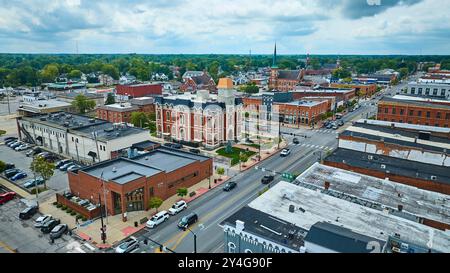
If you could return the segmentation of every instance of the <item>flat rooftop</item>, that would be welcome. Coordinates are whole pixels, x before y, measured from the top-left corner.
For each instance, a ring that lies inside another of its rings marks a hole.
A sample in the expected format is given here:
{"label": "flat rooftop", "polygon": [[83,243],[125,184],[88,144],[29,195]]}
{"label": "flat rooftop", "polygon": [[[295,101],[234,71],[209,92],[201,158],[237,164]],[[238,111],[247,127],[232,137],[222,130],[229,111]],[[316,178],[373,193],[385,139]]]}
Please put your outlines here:
{"label": "flat rooftop", "polygon": [[422,125],[403,123],[392,122],[379,120],[360,119],[355,122],[355,123],[359,124],[363,123],[371,125],[375,125],[379,126],[390,127],[394,124],[394,128],[421,131],[425,131],[439,133],[445,133],[450,134],[450,128],[439,127]]}
{"label": "flat rooftop", "polygon": [[307,230],[301,228],[292,224],[292,223],[284,221],[274,216],[252,208],[245,206],[230,216],[221,223],[222,226],[226,224],[233,227],[236,227],[236,220],[244,221],[244,231],[251,234],[258,236],[295,250],[300,251],[300,247],[304,245],[303,238],[307,235]]}
{"label": "flat rooftop", "polygon": [[81,170],[82,171],[92,176],[99,178],[103,177],[104,180],[113,181],[120,184],[125,184],[141,177],[149,177],[162,172],[168,173],[198,161],[202,162],[211,159],[208,157],[194,154],[165,147],[159,147],[159,148],[141,155],[131,158],[123,158],[123,157],[99,163]]}
{"label": "flat rooftop", "polygon": [[414,95],[395,95],[391,98],[401,100],[407,100],[421,102],[430,102],[441,103],[445,103],[450,105],[450,101],[449,100],[445,100],[433,98],[426,97]]}
{"label": "flat rooftop", "polygon": [[[393,182],[325,165],[319,163],[315,163],[298,177],[294,183],[305,187],[314,186],[310,189],[315,189],[339,198],[338,193],[344,193],[341,198],[348,201],[348,197],[354,198],[349,202],[354,202],[374,208],[377,208],[376,204],[379,204],[378,208],[388,207],[396,211],[396,216],[414,219],[413,215],[437,221],[446,224],[450,224],[450,196],[443,194],[425,190],[410,186]],[[329,189],[325,191],[325,181],[330,183]],[[398,204],[403,206],[402,213],[398,211]]]}
{"label": "flat rooftop", "polygon": [[326,157],[325,161],[340,163],[345,162],[346,165],[373,170],[380,172],[393,174],[406,177],[417,178],[430,181],[430,182],[448,184],[450,183],[450,176],[449,167],[439,166],[440,165],[427,164],[419,162],[381,155],[340,148],[336,149],[332,154]]}
{"label": "flat rooftop", "polygon": [[329,94],[336,93],[345,93],[354,92],[354,89],[350,88],[327,88],[309,89],[301,87],[299,87],[295,90],[290,92],[305,93],[331,93]]}
{"label": "flat rooftop", "polygon": [[[358,233],[383,241],[387,241],[389,236],[393,236],[397,234],[404,240],[428,247],[440,252],[450,252],[450,234],[391,214],[334,197],[320,192],[287,182],[281,181],[249,204],[248,206],[254,209],[276,217],[288,223],[291,223],[305,230],[310,230],[313,225],[319,222],[326,222],[344,227]],[[289,212],[289,208],[292,204],[295,208],[294,212]]]}
{"label": "flat rooftop", "polygon": [[[448,105],[440,104],[436,103],[436,100],[426,99],[425,100],[427,101],[421,101],[415,100],[416,97],[407,96],[403,96],[402,98],[387,97],[383,97],[380,101],[380,102],[401,103],[417,106],[422,107],[438,109],[450,110],[450,104]],[[407,97],[408,98],[403,98],[403,97]]]}
{"label": "flat rooftop", "polygon": [[106,105],[99,106],[98,109],[102,109],[107,110],[119,112],[130,111],[135,111],[139,110],[139,107],[135,106],[128,102],[124,103],[118,103]]}
{"label": "flat rooftop", "polygon": [[31,110],[33,111],[45,109],[59,108],[64,107],[71,107],[71,104],[63,101],[61,101],[54,99],[50,99],[46,100],[36,100],[28,102],[24,102],[20,105],[23,106],[18,108],[20,109]]}
{"label": "flat rooftop", "polygon": [[148,133],[148,131],[144,129],[136,127],[131,127],[125,124],[118,124],[116,125],[107,121],[106,123],[102,123],[98,125],[90,125],[83,127],[78,128],[70,131],[76,131],[78,134],[93,138],[93,134],[95,133],[98,140],[102,140],[106,141],[114,139],[123,138],[133,135],[144,133]]}
{"label": "flat rooftop", "polygon": [[347,128],[347,129],[339,135],[349,136],[371,140],[395,144],[403,146],[414,147],[437,152],[442,153],[450,152],[450,139],[441,137],[438,137],[430,135],[428,140],[420,139],[418,137],[420,131],[416,132],[409,131],[399,128],[394,128],[369,124],[357,123]]}
{"label": "flat rooftop", "polygon": [[325,101],[326,103],[326,100],[322,101],[314,101],[298,100],[299,101],[295,101],[286,103],[278,103],[281,104],[297,106],[311,107],[316,106],[324,102]]}

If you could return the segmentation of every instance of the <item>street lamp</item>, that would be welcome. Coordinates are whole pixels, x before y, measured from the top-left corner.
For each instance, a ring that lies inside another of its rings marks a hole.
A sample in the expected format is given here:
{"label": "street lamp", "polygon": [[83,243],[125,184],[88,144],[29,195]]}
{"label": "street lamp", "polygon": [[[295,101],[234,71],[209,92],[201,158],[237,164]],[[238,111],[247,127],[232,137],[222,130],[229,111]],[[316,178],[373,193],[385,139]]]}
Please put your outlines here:
{"label": "street lamp", "polygon": [[193,234],[194,238],[194,253],[197,253],[197,242],[196,244],[197,237],[196,232],[195,234],[192,230],[187,227],[183,227],[184,232],[185,231],[187,230],[189,231]]}

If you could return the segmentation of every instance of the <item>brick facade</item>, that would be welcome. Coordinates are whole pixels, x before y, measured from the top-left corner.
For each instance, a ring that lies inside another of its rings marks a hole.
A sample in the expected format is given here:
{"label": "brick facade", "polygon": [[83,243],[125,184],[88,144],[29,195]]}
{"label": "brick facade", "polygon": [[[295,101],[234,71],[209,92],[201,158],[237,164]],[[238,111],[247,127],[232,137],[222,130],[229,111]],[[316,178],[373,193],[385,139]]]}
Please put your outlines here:
{"label": "brick facade", "polygon": [[117,85],[116,88],[116,94],[119,95],[126,95],[133,98],[140,97],[155,95],[162,95],[162,89],[163,89],[161,84],[140,84],[138,85]]}

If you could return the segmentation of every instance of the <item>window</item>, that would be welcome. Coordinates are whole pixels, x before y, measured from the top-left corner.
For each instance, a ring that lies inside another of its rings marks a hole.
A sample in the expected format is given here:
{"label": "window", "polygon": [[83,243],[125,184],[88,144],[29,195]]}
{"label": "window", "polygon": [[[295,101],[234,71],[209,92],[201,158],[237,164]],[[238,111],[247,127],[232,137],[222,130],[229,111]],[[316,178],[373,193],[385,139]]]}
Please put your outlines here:
{"label": "window", "polygon": [[441,117],[441,112],[437,112],[436,114],[436,118],[440,119]]}
{"label": "window", "polygon": [[446,113],[446,115],[445,119],[448,119],[446,120],[450,119],[450,113]]}
{"label": "window", "polygon": [[404,115],[404,109],[400,109],[400,115]]}
{"label": "window", "polygon": [[430,88],[426,88],[426,95],[430,95]]}
{"label": "window", "polygon": [[418,94],[421,95],[422,95],[422,88],[418,88]]}
{"label": "window", "polygon": [[415,87],[412,87],[411,90],[411,94],[415,94]]}
{"label": "window", "polygon": [[254,253],[249,249],[245,249],[245,253]]}
{"label": "window", "polygon": [[419,117],[422,116],[422,111],[418,111],[418,115]]}
{"label": "window", "polygon": [[429,118],[431,115],[430,111],[427,111],[426,117]]}
{"label": "window", "polygon": [[439,89],[435,88],[433,90],[433,95],[436,96],[437,96],[438,90]]}
{"label": "window", "polygon": [[392,108],[392,114],[396,114],[396,108]]}
{"label": "window", "polygon": [[[409,116],[413,116],[414,112],[415,111],[411,110],[409,112]],[[419,110],[419,112],[420,112],[420,111]]]}
{"label": "window", "polygon": [[445,96],[445,89],[441,89],[441,96]]}
{"label": "window", "polygon": [[387,115],[388,111],[388,108],[385,108],[385,112]]}
{"label": "window", "polygon": [[236,245],[234,243],[230,242],[228,244],[228,253],[236,253]]}

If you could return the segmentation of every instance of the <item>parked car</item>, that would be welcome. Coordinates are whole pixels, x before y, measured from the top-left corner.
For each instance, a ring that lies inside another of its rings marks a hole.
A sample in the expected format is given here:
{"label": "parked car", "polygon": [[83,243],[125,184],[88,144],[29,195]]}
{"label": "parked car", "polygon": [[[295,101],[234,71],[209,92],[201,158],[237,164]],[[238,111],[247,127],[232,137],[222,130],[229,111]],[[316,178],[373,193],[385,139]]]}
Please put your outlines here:
{"label": "parked car", "polygon": [[339,120],[337,123],[338,126],[343,126],[344,125],[344,121],[343,120]]}
{"label": "parked car", "polygon": [[131,237],[125,240],[125,241],[115,248],[115,252],[118,253],[128,253],[135,249],[139,248],[139,243],[137,239],[135,237],[131,236]]}
{"label": "parked car", "polygon": [[55,168],[57,168],[57,169],[66,164],[72,161],[69,159],[62,159],[64,160],[60,160],[55,163]]}
{"label": "parked car", "polygon": [[28,151],[27,150],[26,156],[33,156],[42,152],[42,149],[38,147],[34,147],[34,148]]}
{"label": "parked car", "polygon": [[178,223],[178,227],[184,229],[185,229],[191,225],[198,221],[198,215],[195,213],[191,213],[187,215],[183,217],[182,217]]}
{"label": "parked car", "polygon": [[24,187],[28,189],[36,186],[37,184],[38,186],[44,184],[44,179],[41,177],[36,177],[38,178],[31,179],[26,181],[23,185]]}
{"label": "parked car", "polygon": [[11,140],[13,141],[8,141],[8,143],[6,144],[9,148],[10,147],[14,144],[18,142],[18,140]]}
{"label": "parked car", "polygon": [[59,170],[64,171],[65,171],[70,167],[77,164],[73,163],[75,162],[70,162],[68,163],[67,163],[63,165],[59,168]]}
{"label": "parked car", "polygon": [[28,149],[31,147],[27,144],[22,144],[24,145],[20,145],[20,146],[15,148],[16,151],[23,151]]}
{"label": "parked car", "polygon": [[15,198],[16,194],[15,192],[8,192],[0,194],[0,205],[2,205]]}
{"label": "parked car", "polygon": [[16,147],[20,147],[19,146],[24,144],[25,143],[18,141],[20,142],[16,142],[8,147],[11,147],[9,148],[15,149]]}
{"label": "parked car", "polygon": [[35,222],[34,227],[36,228],[40,228],[47,222],[53,219],[52,215],[43,215],[39,217],[35,220]]}
{"label": "parked car", "polygon": [[165,221],[168,220],[169,216],[169,214],[168,212],[164,210],[154,215],[151,219],[147,221],[146,226],[146,227],[151,228],[153,228]]}
{"label": "parked car", "polygon": [[338,128],[338,126],[335,122],[332,127],[333,130],[337,130]]}
{"label": "parked car", "polygon": [[333,127],[333,125],[334,124],[330,123],[326,126],[326,129],[332,129]]}
{"label": "parked car", "polygon": [[18,173],[22,171],[16,168],[12,168],[14,169],[11,169],[4,171],[4,175],[8,178],[10,178],[17,174]]}
{"label": "parked car", "polygon": [[263,175],[265,176],[261,179],[261,183],[263,184],[267,184],[273,181],[274,180],[274,176],[272,175]]}
{"label": "parked car", "polygon": [[29,206],[19,213],[19,218],[23,220],[29,219],[38,211],[38,207],[36,206]]}
{"label": "parked car", "polygon": [[7,170],[15,168],[15,164],[11,163],[6,163],[5,166],[5,170]]}
{"label": "parked car", "polygon": [[17,137],[6,137],[5,139],[4,137],[4,142],[12,141],[13,140],[17,140]]}
{"label": "parked car", "polygon": [[57,224],[50,232],[50,238],[52,239],[56,239],[61,237],[62,235],[68,231],[68,227],[67,224]]}
{"label": "parked car", "polygon": [[237,183],[235,182],[229,182],[223,187],[223,191],[227,191],[227,192],[231,190],[237,186]]}
{"label": "parked car", "polygon": [[53,219],[47,222],[43,225],[42,224],[41,231],[42,233],[46,234],[51,232],[53,228],[60,224],[60,220],[58,219]]}
{"label": "parked car", "polygon": [[76,164],[72,165],[69,167],[67,169],[68,173],[70,171],[76,171],[82,168],[82,167]]}
{"label": "parked car", "polygon": [[191,148],[193,149],[189,149],[189,152],[197,154],[200,154],[200,150],[199,149]]}
{"label": "parked car", "polygon": [[177,202],[168,210],[169,212],[169,214],[174,215],[187,208],[187,203],[183,200]]}
{"label": "parked car", "polygon": [[293,143],[295,144],[299,144],[300,143],[298,138],[293,138]]}
{"label": "parked car", "polygon": [[281,157],[284,157],[289,155],[290,153],[290,149],[285,148],[285,149],[282,150],[280,154]]}
{"label": "parked car", "polygon": [[20,172],[16,174],[10,178],[10,180],[15,181],[22,179],[28,176],[27,175],[25,172]]}
{"label": "parked car", "polygon": [[3,143],[7,146],[8,146],[13,143],[17,141],[17,139],[9,139],[11,140],[7,140]]}

